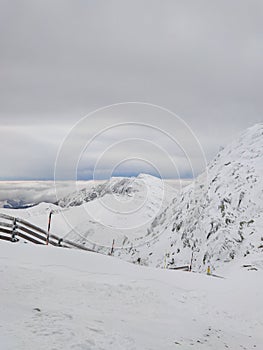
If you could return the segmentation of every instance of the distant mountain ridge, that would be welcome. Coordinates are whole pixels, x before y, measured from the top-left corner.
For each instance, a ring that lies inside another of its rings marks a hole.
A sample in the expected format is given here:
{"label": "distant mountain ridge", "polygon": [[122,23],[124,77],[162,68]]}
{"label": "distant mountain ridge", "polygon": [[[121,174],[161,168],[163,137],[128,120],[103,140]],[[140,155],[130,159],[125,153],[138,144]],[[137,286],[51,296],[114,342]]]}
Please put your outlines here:
{"label": "distant mountain ridge", "polygon": [[24,209],[32,207],[36,205],[36,203],[34,203],[28,204],[28,203],[24,201],[19,199],[20,200],[13,200],[9,199],[2,202],[0,207],[8,209]]}
{"label": "distant mountain ridge", "polygon": [[113,177],[106,181],[101,184],[95,185],[91,187],[86,187],[82,189],[64,197],[62,199],[58,200],[56,204],[62,207],[68,207],[79,206],[81,205],[102,197],[108,194],[124,195],[129,196],[141,190],[141,184],[143,181],[148,184],[151,182],[157,186],[161,186],[160,185],[161,180],[153,176],[146,174],[140,174],[136,177]]}
{"label": "distant mountain ridge", "polygon": [[106,181],[102,184],[95,185],[90,188],[86,187],[69,195],[66,196],[58,201],[57,204],[62,207],[67,207],[78,206],[91,201],[95,199],[100,198],[107,194],[113,194],[111,193],[123,195],[125,194],[128,195],[137,191],[132,187],[133,181],[134,183],[134,178],[111,178],[110,180]]}

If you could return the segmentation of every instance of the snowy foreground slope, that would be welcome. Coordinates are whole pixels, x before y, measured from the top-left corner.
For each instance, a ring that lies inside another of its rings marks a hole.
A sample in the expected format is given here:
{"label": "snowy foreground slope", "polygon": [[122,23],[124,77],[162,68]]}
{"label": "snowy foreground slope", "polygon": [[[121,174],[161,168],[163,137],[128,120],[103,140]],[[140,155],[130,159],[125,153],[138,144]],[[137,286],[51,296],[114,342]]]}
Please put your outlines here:
{"label": "snowy foreground slope", "polygon": [[186,187],[182,191],[163,212],[158,215],[147,230],[149,243],[145,244],[138,242],[136,247],[127,251],[123,250],[116,251],[115,254],[127,260],[131,260],[139,256],[146,265],[164,266],[167,261],[175,265],[189,264],[192,257],[194,270],[205,271],[207,266],[211,266],[213,270],[217,269],[225,262],[232,261],[238,257],[245,257],[254,252],[263,254],[263,124],[258,124],[244,132],[238,139],[221,151],[208,167],[206,172],[197,178],[194,183]]}
{"label": "snowy foreground slope", "polygon": [[[237,261],[222,279],[194,273],[149,268],[130,264],[112,257],[97,254],[47,246],[38,246],[22,243],[12,244],[0,241],[0,255],[1,259],[0,278],[1,283],[0,296],[0,340],[1,348],[6,350],[51,349],[97,350],[162,349],[211,349],[215,350],[228,349],[263,349],[263,315],[262,308],[263,270],[259,263],[257,271],[241,268]],[[252,260],[256,263],[260,257],[255,255]]]}

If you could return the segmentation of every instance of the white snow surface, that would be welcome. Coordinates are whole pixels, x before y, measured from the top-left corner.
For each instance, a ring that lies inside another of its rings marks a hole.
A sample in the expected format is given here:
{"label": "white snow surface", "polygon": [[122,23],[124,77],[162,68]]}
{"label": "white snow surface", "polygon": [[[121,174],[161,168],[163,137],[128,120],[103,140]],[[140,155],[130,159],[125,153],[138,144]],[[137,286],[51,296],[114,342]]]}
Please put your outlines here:
{"label": "white snow surface", "polygon": [[112,257],[82,251],[21,243],[11,244],[0,240],[0,257],[1,261],[0,276],[1,285],[0,294],[0,339],[1,349],[8,350],[48,349],[59,350],[115,350],[194,349],[198,350],[209,349],[217,350],[228,349],[263,349],[263,318],[262,305],[263,273],[261,256],[256,255],[245,258],[254,263],[258,270],[242,268],[238,259],[221,279],[196,273],[182,272],[133,265]]}

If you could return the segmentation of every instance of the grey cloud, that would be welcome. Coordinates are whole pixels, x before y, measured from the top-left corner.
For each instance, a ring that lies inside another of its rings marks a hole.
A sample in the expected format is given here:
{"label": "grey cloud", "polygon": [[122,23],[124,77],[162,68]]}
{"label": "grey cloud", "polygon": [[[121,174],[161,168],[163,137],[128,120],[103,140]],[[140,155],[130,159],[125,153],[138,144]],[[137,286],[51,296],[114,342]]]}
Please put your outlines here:
{"label": "grey cloud", "polygon": [[[263,47],[262,1],[228,0],[152,1],[128,1],[40,0],[8,1],[0,0],[0,125],[26,126],[36,134],[36,139],[27,135],[27,131],[20,129],[15,144],[19,150],[23,136],[28,138],[24,151],[43,154],[44,162],[35,161],[34,177],[49,177],[60,142],[77,120],[96,108],[117,102],[130,101],[142,101],[161,105],[180,115],[194,131],[204,148],[208,159],[212,158],[219,147],[229,142],[243,129],[262,120],[262,107],[263,73],[262,69]],[[8,159],[13,159],[14,149],[6,140],[8,146],[6,152],[12,156],[6,156],[0,175],[6,178],[19,171]],[[24,159],[24,176],[32,177],[32,160]],[[154,121],[159,118],[159,113],[148,109],[143,114]],[[0,132],[10,139],[14,137],[14,130],[0,128]],[[133,117],[126,108],[126,114],[119,116],[119,120],[126,121]],[[102,117],[114,123],[116,116],[109,112]]]}
{"label": "grey cloud", "polygon": [[73,182],[61,181],[62,182],[44,181],[0,181],[0,207],[5,204],[5,201],[10,200],[21,201],[26,204],[34,204],[42,202],[56,202],[58,198],[61,198],[66,195],[84,187],[85,183],[81,181],[77,183]]}
{"label": "grey cloud", "polygon": [[[112,106],[111,108],[102,110],[84,119],[72,129],[62,145],[56,164],[56,175],[58,179],[75,179],[77,170],[86,175],[85,166],[91,173],[96,164],[103,169],[108,165],[108,175],[123,159],[130,158],[135,158],[150,162],[155,167],[159,169],[164,177],[168,175],[169,163],[182,164],[181,157],[188,158],[188,167],[173,171],[169,170],[169,174],[190,173],[195,177],[205,166],[205,157],[201,146],[189,127],[179,118],[166,111],[151,105],[130,103]],[[143,172],[142,165],[134,168],[131,167],[131,172]],[[194,158],[199,158],[199,164],[193,163]],[[166,163],[162,160],[167,159]]]}

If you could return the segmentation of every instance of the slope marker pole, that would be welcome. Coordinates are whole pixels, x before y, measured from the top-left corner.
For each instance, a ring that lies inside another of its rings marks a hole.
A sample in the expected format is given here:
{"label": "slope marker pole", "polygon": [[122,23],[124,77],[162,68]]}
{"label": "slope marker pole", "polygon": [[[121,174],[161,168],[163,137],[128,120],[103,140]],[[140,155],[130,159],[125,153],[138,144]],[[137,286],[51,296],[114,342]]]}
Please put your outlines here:
{"label": "slope marker pole", "polygon": [[114,251],[114,247],[115,239],[113,239],[112,246],[111,250],[110,255],[112,255]]}
{"label": "slope marker pole", "polygon": [[54,212],[50,211],[48,221],[48,231],[47,229],[48,232],[46,241],[46,245],[50,244],[49,243],[49,235],[51,224],[51,218],[53,213]]}

